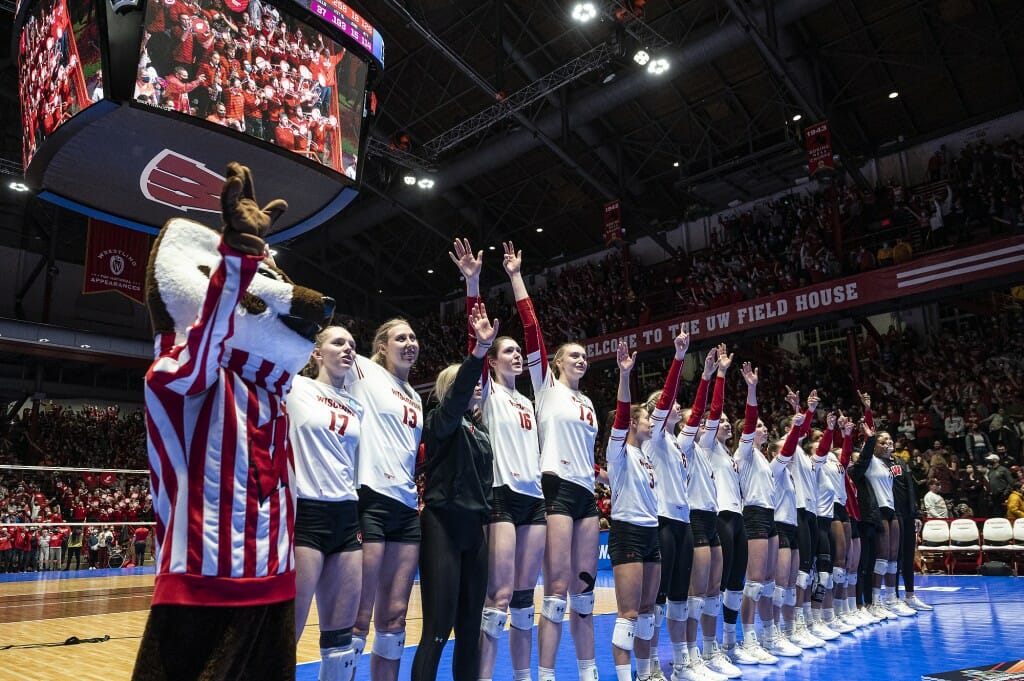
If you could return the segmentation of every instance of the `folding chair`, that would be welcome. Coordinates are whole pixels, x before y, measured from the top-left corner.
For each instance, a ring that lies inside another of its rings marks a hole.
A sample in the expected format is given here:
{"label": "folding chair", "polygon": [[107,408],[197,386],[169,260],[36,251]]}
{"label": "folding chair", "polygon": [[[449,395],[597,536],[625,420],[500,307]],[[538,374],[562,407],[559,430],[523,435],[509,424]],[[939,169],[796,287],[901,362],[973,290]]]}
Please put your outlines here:
{"label": "folding chair", "polygon": [[969,574],[975,574],[981,561],[981,546],[980,535],[976,521],[965,518],[960,518],[952,521],[950,525],[950,542],[949,565],[950,574],[954,574],[959,566],[967,566],[971,568]]}
{"label": "folding chair", "polygon": [[986,518],[982,530],[982,563],[995,559],[1002,560],[1013,567],[1015,550],[1012,524],[1005,517]]}
{"label": "folding chair", "polygon": [[948,572],[948,563],[950,547],[950,539],[949,524],[944,520],[938,519],[926,520],[922,528],[921,537],[921,543],[917,548],[921,555],[922,571],[935,571],[934,563],[937,559],[941,559],[941,567],[943,572]]}

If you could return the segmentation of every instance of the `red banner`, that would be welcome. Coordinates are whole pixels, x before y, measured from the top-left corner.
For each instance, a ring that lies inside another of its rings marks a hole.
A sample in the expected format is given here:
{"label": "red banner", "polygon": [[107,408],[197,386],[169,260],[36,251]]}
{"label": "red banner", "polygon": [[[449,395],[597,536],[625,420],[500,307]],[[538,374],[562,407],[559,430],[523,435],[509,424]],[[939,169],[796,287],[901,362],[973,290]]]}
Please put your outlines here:
{"label": "red banner", "polygon": [[604,241],[606,246],[611,245],[614,241],[622,239],[621,205],[620,201],[616,199],[604,205]]}
{"label": "red banner", "polygon": [[143,304],[143,289],[150,245],[148,234],[98,220],[89,219],[83,286],[82,292],[86,294],[113,291],[120,293]]}
{"label": "red banner", "polygon": [[887,300],[895,301],[900,298],[1016,273],[1024,273],[1024,237],[1015,237],[920,259],[907,263],[797,289],[773,296],[760,298],[733,305],[589,339],[582,342],[591,362],[615,357],[618,342],[625,341],[631,350],[642,351],[671,346],[681,327],[694,338],[712,337],[717,339],[756,328],[823,314],[853,309]]}
{"label": "red banner", "polygon": [[834,167],[832,147],[828,120],[806,127],[804,131],[805,145],[808,161],[808,168],[809,176],[813,177],[822,170],[832,170]]}

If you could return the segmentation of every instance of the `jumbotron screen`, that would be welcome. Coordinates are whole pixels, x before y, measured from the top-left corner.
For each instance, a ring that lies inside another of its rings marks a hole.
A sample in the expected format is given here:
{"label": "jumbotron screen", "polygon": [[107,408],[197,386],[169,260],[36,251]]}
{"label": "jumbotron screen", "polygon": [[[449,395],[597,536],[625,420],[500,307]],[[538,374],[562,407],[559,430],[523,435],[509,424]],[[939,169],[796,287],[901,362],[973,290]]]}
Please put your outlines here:
{"label": "jumbotron screen", "polygon": [[203,119],[253,137],[329,167],[356,181],[364,110],[364,94],[368,68],[365,61],[325,35],[273,5],[257,0],[208,0],[200,6],[189,0],[147,0],[144,32],[134,93],[135,102]]}
{"label": "jumbotron screen", "polygon": [[22,105],[23,155],[24,167],[28,166],[40,145],[64,122],[103,97],[99,27],[96,15],[96,4],[90,0],[41,0],[32,7],[20,36],[18,50],[20,100]]}

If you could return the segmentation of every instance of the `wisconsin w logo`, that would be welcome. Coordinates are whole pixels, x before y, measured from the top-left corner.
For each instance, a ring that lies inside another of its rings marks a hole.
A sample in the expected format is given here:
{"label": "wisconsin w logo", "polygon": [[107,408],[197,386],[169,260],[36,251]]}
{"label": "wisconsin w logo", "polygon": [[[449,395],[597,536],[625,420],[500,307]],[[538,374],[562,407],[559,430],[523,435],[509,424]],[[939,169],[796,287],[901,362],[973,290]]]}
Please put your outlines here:
{"label": "wisconsin w logo", "polygon": [[144,169],[140,178],[140,190],[147,199],[186,212],[193,210],[217,213],[221,211],[220,194],[225,178],[213,172],[200,162],[165,148],[153,158]]}

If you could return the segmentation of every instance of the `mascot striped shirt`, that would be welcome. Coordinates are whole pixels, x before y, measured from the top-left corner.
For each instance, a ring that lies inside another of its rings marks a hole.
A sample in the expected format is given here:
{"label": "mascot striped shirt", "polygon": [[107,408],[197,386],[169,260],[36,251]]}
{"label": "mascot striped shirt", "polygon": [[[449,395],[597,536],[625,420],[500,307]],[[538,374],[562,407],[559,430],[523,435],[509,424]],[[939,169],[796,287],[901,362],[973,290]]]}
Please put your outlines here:
{"label": "mascot striped shirt", "polygon": [[152,496],[156,517],[157,573],[152,605],[252,606],[284,601],[295,597],[293,549],[294,502],[291,483],[293,465],[283,398],[291,382],[291,374],[256,356],[227,346],[233,332],[236,310],[263,257],[238,254],[222,243],[220,265],[212,273],[200,313],[181,342],[171,332],[156,336],[156,358],[146,375],[145,397]]}

